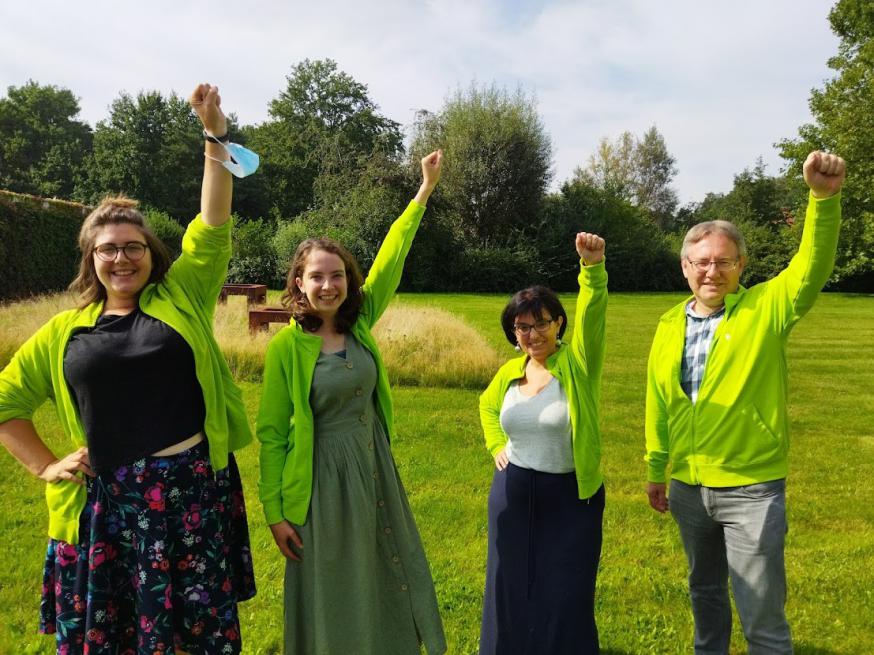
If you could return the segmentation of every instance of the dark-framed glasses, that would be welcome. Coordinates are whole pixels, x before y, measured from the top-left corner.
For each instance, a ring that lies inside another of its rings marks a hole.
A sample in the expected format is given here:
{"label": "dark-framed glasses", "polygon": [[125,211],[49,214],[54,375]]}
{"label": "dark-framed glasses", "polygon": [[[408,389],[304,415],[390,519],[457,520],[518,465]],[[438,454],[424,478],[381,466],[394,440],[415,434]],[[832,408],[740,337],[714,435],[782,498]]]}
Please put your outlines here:
{"label": "dark-framed glasses", "polygon": [[107,243],[99,245],[94,248],[94,252],[101,261],[109,262],[114,261],[117,257],[119,252],[123,251],[126,258],[131,261],[136,261],[142,259],[145,254],[148,245],[143,242],[129,242],[122,246],[116,246],[115,244]]}
{"label": "dark-framed glasses", "polygon": [[726,273],[734,270],[738,267],[739,259],[702,260],[694,260],[686,258],[687,260],[697,272],[702,273],[707,272],[714,264],[719,272]]}
{"label": "dark-framed glasses", "polygon": [[549,329],[553,319],[548,320],[542,319],[535,322],[533,325],[525,323],[518,323],[514,324],[514,331],[519,334],[524,335],[529,335],[532,329],[539,333],[544,333]]}

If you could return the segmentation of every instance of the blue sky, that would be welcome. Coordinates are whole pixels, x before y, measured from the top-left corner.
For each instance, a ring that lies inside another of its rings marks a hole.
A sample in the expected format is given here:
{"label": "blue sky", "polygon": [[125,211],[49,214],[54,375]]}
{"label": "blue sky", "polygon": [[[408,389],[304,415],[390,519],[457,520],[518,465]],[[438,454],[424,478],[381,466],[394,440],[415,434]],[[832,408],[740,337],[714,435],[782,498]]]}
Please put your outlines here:
{"label": "blue sky", "polygon": [[278,95],[293,64],[305,58],[329,58],[364,85],[385,115],[409,127],[416,109],[439,110],[447,94],[474,81],[522,89],[534,97],[553,146],[555,187],[572,175],[574,167],[585,164],[602,137],[616,138],[625,129],[639,135],[653,124],[662,132],[680,170],[674,182],[683,203],[701,200],[707,191],[729,191],[733,176],[761,156],[774,174],[783,166],[772,143],[796,135],[798,126],[809,121],[808,94],[832,75],[825,62],[837,51],[837,40],[828,27],[828,0],[662,0],[531,0],[455,0],[343,2],[331,0],[301,2],[155,1],[144,3],[81,0],[77,3],[7,0],[0,7],[0,94],[31,79],[71,89],[80,99],[82,118],[92,124],[108,116],[108,106],[120,92],[154,89],[186,95],[198,80],[219,84],[225,108],[247,124],[265,120],[269,101]]}

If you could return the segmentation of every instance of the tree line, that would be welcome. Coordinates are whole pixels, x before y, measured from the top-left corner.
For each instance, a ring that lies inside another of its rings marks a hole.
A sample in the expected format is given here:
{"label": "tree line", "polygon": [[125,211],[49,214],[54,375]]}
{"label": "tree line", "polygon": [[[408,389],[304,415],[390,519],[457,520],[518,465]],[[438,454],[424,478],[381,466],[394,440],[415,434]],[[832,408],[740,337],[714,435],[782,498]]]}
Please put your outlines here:
{"label": "tree line", "polygon": [[[729,193],[708,193],[701,202],[680,206],[672,182],[678,167],[656,125],[639,136],[628,132],[601,140],[598,148],[557,191],[551,192],[552,145],[531,96],[496,86],[471,85],[448,96],[439,111],[419,111],[406,139],[401,125],[381,114],[365,85],[345,73],[331,60],[305,60],[292,66],[286,85],[270,103],[267,121],[245,126],[231,115],[230,136],[261,154],[260,173],[235,183],[234,210],[238,220],[230,279],[281,285],[289,257],[302,237],[328,233],[350,246],[366,270],[388,226],[415,190],[417,159],[439,145],[447,155],[446,169],[413,249],[404,288],[418,290],[505,291],[539,282],[560,289],[574,288],[576,263],[570,236],[582,228],[607,238],[611,287],[618,290],[667,290],[684,288],[677,258],[681,237],[692,224],[721,217],[739,224],[747,239],[751,258],[743,281],[748,285],[772,276],[785,266],[798,244],[806,199],[800,166],[810,149],[828,149],[844,156],[850,172],[844,192],[844,223],[832,288],[874,290],[874,128],[869,107],[874,76],[874,10],[867,0],[839,0],[828,17],[841,45],[829,62],[835,76],[810,95],[813,122],[776,145],[786,163],[785,174],[771,175],[760,160],[736,175]],[[172,243],[198,207],[202,146],[200,127],[184,98],[155,91],[123,92],[110,105],[109,116],[92,127],[78,119],[80,105],[71,90],[29,81],[0,97],[0,189],[94,204],[104,194],[122,192],[141,200],[161,236]]]}

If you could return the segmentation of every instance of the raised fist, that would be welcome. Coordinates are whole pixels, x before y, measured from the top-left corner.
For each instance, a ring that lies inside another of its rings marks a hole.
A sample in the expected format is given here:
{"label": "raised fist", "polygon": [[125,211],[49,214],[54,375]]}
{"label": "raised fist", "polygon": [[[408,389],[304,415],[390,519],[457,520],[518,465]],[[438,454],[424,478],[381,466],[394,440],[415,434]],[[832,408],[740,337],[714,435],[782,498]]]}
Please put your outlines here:
{"label": "raised fist", "polygon": [[809,154],[803,165],[803,177],[815,198],[826,198],[834,195],[839,192],[844,181],[846,171],[844,160],[839,156],[818,151],[814,151]]}

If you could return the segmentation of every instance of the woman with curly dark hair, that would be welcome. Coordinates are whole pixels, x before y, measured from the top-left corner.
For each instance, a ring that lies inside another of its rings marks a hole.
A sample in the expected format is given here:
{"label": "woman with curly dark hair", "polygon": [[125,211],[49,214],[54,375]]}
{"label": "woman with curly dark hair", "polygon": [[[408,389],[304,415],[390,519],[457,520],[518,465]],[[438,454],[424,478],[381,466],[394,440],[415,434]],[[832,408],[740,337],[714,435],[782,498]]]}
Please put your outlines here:
{"label": "woman with curly dark hair", "polygon": [[388,443],[395,428],[387,374],[371,330],[388,305],[400,281],[404,262],[425,210],[425,204],[440,177],[442,154],[439,150],[422,159],[423,182],[413,201],[390,229],[364,282],[352,254],[331,239],[308,239],[300,244],[291,265],[284,300],[294,319],[273,338],[266,354],[263,390],[256,435],[262,444],[260,494],[267,521],[279,550],[286,556],[285,591],[285,654],[355,653],[361,655],[415,655],[423,643],[429,655],[445,653],[446,645],[429,567]]}

